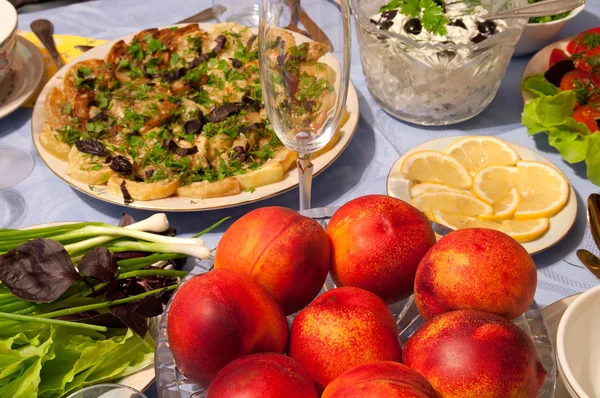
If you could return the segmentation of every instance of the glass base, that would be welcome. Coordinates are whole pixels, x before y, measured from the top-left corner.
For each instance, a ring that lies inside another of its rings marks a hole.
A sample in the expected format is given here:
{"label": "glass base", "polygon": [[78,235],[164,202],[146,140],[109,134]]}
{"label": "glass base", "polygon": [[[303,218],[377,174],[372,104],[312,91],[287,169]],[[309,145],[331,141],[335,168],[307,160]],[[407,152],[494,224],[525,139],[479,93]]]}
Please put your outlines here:
{"label": "glass base", "polygon": [[30,153],[14,148],[0,148],[0,189],[7,188],[17,184],[27,178],[32,171],[34,166],[34,160]]}

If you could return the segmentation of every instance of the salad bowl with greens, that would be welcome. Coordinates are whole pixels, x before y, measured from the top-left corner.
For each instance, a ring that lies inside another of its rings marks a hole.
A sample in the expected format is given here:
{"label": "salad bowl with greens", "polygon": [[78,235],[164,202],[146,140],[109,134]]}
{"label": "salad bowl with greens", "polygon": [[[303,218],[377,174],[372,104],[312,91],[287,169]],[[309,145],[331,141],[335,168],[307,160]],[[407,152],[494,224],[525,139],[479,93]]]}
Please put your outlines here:
{"label": "salad bowl with greens", "polygon": [[549,144],[558,150],[566,162],[573,163],[585,162],[587,167],[587,178],[596,185],[600,186],[600,26],[583,32],[576,36],[564,39],[548,46],[535,55],[525,69],[521,83],[522,93],[525,104],[522,116],[522,123],[527,128],[530,135],[539,134],[547,134]]}
{"label": "salad bowl with greens", "polygon": [[[569,12],[561,13],[561,14],[530,18],[515,48],[514,56],[519,56],[528,55],[538,51],[555,40],[556,36],[560,33],[566,24],[577,16],[584,8],[585,4]],[[536,3],[545,0],[527,0],[531,3]]]}

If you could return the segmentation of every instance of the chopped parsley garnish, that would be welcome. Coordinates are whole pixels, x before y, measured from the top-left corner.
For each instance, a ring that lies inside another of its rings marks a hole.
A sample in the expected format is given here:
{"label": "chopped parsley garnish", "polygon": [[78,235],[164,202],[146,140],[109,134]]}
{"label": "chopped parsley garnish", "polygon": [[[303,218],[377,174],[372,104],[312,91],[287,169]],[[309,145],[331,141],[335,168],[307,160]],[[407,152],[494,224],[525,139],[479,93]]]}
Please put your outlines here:
{"label": "chopped parsley garnish", "polygon": [[58,138],[59,140],[64,142],[69,145],[73,145],[75,142],[81,138],[81,131],[78,130],[68,125],[66,126],[57,130],[58,134]]}
{"label": "chopped parsley garnish", "polygon": [[591,32],[584,35],[581,40],[581,43],[585,46],[590,49],[593,49],[600,46],[600,33],[595,32]]}
{"label": "chopped parsley garnish", "polygon": [[62,114],[69,115],[72,113],[73,108],[71,104],[70,103],[66,103],[62,105],[61,112]]}
{"label": "chopped parsley garnish", "polygon": [[150,54],[154,54],[155,52],[167,50],[167,48],[160,40],[155,38],[151,35],[149,34],[144,37],[144,41],[146,42],[147,46],[147,52]]}
{"label": "chopped parsley garnish", "polygon": [[89,76],[92,72],[92,70],[90,67],[80,66],[78,69],[78,75],[81,77],[85,77]]}
{"label": "chopped parsley garnish", "polygon": [[134,60],[140,61],[143,59],[144,55],[143,48],[142,50],[141,44],[137,38],[130,44],[128,48],[128,52]]}

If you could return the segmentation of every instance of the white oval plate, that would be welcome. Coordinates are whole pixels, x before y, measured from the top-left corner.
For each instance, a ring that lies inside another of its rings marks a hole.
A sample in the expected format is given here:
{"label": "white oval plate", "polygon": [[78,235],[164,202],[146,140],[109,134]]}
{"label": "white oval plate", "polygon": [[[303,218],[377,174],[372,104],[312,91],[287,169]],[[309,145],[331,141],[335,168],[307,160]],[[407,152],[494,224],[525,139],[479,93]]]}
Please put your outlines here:
{"label": "white oval plate", "polygon": [[[523,247],[532,255],[538,253],[551,247],[557,243],[568,233],[575,221],[577,210],[577,199],[573,188],[570,184],[570,192],[569,199],[565,207],[558,213],[554,216],[550,218],[550,225],[549,229],[542,237],[530,242],[522,243]],[[406,156],[417,151],[428,150],[442,151],[449,145],[459,139],[465,137],[459,136],[454,137],[446,137],[430,141],[413,148],[406,153],[395,162],[387,178],[387,191],[388,195],[410,202],[411,198],[410,189],[410,181],[404,178],[401,173],[401,166]],[[549,160],[535,152],[525,147],[506,141],[518,154],[522,160],[530,160],[543,162],[551,165],[555,167]]]}
{"label": "white oval plate", "polygon": [[[568,43],[577,36],[571,36],[548,45],[539,51],[530,59],[523,72],[521,78],[521,82],[527,77],[537,74],[544,74],[549,68],[549,59],[553,49],[559,49],[566,51]],[[520,91],[525,104],[534,99],[533,95],[522,90]]]}
{"label": "white oval plate", "polygon": [[[116,40],[105,43],[90,50],[65,65],[46,85],[41,92],[35,104],[31,122],[33,142],[41,158],[51,171],[68,184],[80,191],[97,199],[124,206],[123,198],[109,193],[106,185],[98,186],[91,186],[74,179],[67,174],[68,163],[53,156],[42,147],[39,142],[42,126],[45,120],[43,111],[45,99],[51,89],[62,84],[63,75],[76,63],[88,59],[103,59],[107,54],[114,43],[119,40],[130,41],[135,35],[131,34]],[[291,169],[280,182],[256,188],[253,192],[244,191],[236,195],[214,198],[200,199],[176,197],[147,201],[136,200],[126,207],[158,211],[198,211],[218,209],[237,206],[269,198],[283,193],[294,188],[298,185],[298,177],[296,169]],[[355,87],[350,82],[346,104],[346,108],[350,117],[340,129],[341,137],[332,149],[312,161],[314,168],[314,176],[318,175],[336,160],[348,145],[356,130],[359,118],[359,103]],[[200,23],[200,28],[204,30],[210,29],[214,23]],[[297,35],[298,39],[304,38],[304,36]]]}
{"label": "white oval plate", "polygon": [[[553,303],[542,310],[542,314],[554,347],[556,347],[556,341],[559,324],[564,313],[570,305],[580,294],[576,294],[562,299]],[[562,380],[557,370],[556,381],[555,398],[570,398],[570,395]]]}

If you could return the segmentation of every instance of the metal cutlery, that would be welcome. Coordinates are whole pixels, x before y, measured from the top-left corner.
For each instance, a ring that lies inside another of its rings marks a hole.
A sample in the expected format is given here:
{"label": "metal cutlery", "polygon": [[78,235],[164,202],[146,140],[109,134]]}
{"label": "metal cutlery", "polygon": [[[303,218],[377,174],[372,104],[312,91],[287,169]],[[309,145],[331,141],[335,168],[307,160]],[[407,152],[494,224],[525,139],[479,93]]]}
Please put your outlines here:
{"label": "metal cutlery", "polygon": [[[598,248],[600,248],[600,195],[596,194],[592,194],[588,197],[587,204],[587,214],[588,222],[592,236]],[[584,249],[581,249],[576,252],[577,256],[587,269],[599,279],[600,279],[600,258],[589,251]]]}
{"label": "metal cutlery", "polygon": [[52,58],[58,67],[60,70],[64,65],[56,48],[56,45],[53,36],[54,31],[54,27],[52,23],[45,19],[39,19],[33,21],[30,25],[30,27],[34,33],[49,52]]}
{"label": "metal cutlery", "polygon": [[600,259],[595,255],[589,251],[584,249],[580,249],[575,253],[579,259],[590,272],[600,280]]}
{"label": "metal cutlery", "polygon": [[[327,47],[327,51],[333,51],[333,46],[331,42],[327,36],[324,32],[310,17],[304,10],[302,7],[298,6],[297,8],[299,21],[302,23],[314,41],[319,42],[323,44]],[[288,6],[290,0],[286,0],[288,2]]]}
{"label": "metal cutlery", "polygon": [[308,37],[311,37],[307,31],[300,29],[297,25],[299,9],[299,0],[286,0],[287,5],[291,8],[291,15],[289,24],[284,28],[288,30],[299,33]]}
{"label": "metal cutlery", "polygon": [[586,0],[546,0],[544,1],[535,3],[507,10],[491,13],[481,16],[482,19],[489,20],[499,19],[518,18],[541,17],[549,15],[554,15],[570,11],[586,3]]}

